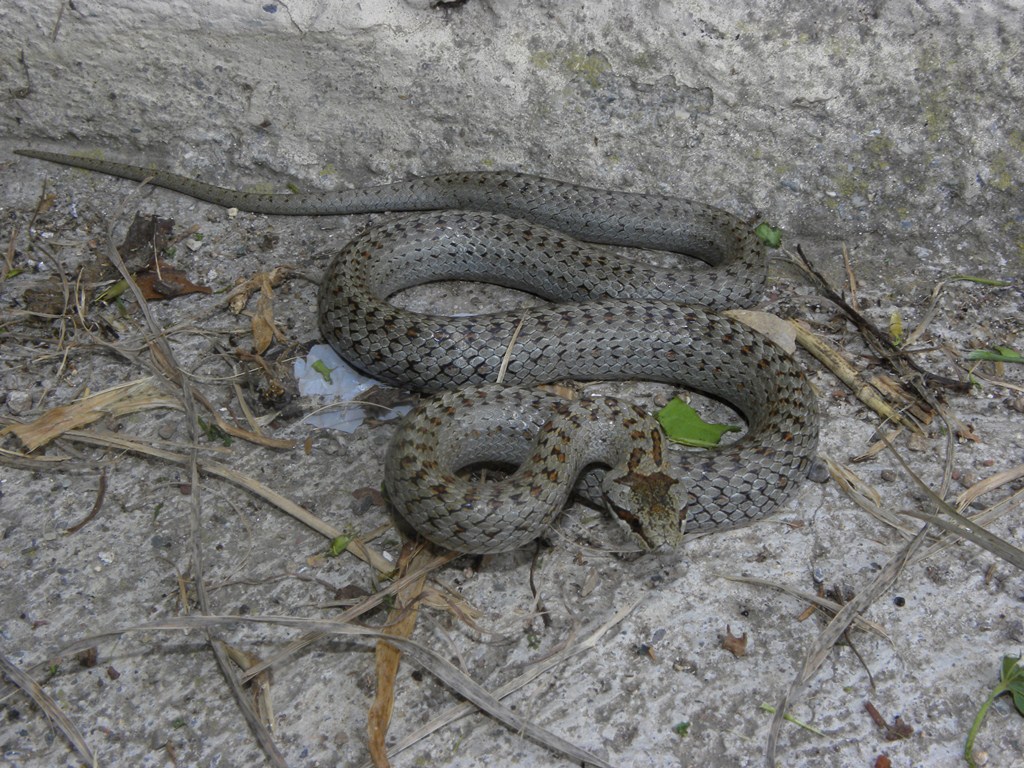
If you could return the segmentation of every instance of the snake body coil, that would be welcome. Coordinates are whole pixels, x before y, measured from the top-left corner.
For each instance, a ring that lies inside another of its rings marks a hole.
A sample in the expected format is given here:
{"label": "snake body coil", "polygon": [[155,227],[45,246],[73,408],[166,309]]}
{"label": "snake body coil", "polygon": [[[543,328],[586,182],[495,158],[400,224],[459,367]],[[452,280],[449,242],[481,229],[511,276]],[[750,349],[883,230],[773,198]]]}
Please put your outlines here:
{"label": "snake body coil", "polygon": [[[763,248],[746,225],[730,214],[702,204],[669,197],[605,191],[517,173],[452,174],[363,189],[295,195],[261,195],[237,192],[161,171],[47,152],[21,151],[25,155],[151,183],[220,205],[269,214],[318,215],[386,211],[456,210],[408,216],[375,226],[356,237],[328,267],[319,294],[320,331],[345,359],[382,380],[427,391],[476,386],[421,405],[399,428],[389,450],[384,480],[393,503],[419,531],[441,545],[468,553],[514,549],[539,534],[561,507],[581,472],[584,488],[611,508],[650,544],[676,544],[683,532],[715,530],[747,523],[773,512],[806,474],[817,447],[818,419],[815,399],[797,363],[764,337],[710,308],[753,305],[762,291],[766,270]],[[703,391],[737,406],[747,421],[747,435],[725,448],[670,456],[657,429],[635,409],[613,400],[588,405],[589,411],[554,402],[521,387],[568,378],[584,380],[654,379]],[[530,291],[556,304],[465,318],[429,316],[400,309],[387,302],[391,294],[413,285],[439,279],[474,279]],[[610,257],[572,239],[676,252],[699,258],[710,267],[686,276]],[[481,493],[454,474],[465,464],[497,460],[523,465],[513,476]],[[503,366],[506,392],[489,385]],[[582,429],[588,439],[574,444],[569,429]],[[612,469],[587,474],[584,470],[595,463]]]}

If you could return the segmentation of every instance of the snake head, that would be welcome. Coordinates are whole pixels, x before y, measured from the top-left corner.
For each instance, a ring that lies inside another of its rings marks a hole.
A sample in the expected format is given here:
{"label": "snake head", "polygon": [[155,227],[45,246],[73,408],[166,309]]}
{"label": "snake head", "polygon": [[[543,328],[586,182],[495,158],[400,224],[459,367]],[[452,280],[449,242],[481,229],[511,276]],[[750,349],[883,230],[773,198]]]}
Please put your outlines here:
{"label": "snake head", "polygon": [[687,494],[684,483],[678,478],[657,469],[646,471],[618,466],[607,470],[602,485],[605,499],[610,509],[629,529],[633,537],[639,540],[647,548],[654,549],[664,546],[672,548],[678,547],[682,543],[686,516]]}

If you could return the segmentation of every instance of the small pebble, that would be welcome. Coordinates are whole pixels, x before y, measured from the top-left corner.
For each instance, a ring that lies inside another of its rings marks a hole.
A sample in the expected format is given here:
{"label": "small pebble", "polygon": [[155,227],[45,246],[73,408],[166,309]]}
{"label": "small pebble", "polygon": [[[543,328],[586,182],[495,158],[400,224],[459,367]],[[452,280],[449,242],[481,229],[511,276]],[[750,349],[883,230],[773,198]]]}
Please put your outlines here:
{"label": "small pebble", "polygon": [[9,411],[15,415],[23,415],[32,408],[32,397],[30,393],[24,391],[16,390],[8,393],[6,403]]}
{"label": "small pebble", "polygon": [[896,478],[896,474],[894,470],[890,469],[883,469],[880,473],[880,479],[884,482],[893,482]]}
{"label": "small pebble", "polygon": [[830,477],[826,463],[820,460],[815,459],[812,462],[808,472],[808,478],[811,482],[820,483],[824,483],[828,481]]}
{"label": "small pebble", "polygon": [[1011,401],[1010,406],[1012,409],[1020,413],[1024,413],[1024,397],[1018,397]]}

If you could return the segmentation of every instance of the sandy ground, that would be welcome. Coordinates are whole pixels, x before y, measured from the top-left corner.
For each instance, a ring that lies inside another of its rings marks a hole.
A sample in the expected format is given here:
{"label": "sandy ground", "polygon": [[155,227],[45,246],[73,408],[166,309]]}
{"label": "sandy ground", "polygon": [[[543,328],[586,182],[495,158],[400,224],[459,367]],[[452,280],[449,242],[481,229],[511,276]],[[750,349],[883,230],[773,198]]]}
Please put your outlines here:
{"label": "sandy ground", "polygon": [[[172,261],[193,280],[221,292],[262,269],[291,264],[297,275],[275,289],[273,311],[281,336],[268,353],[287,395],[266,403],[264,376],[230,350],[252,348],[250,321],[225,310],[222,292],[154,303],[152,311],[197,389],[234,424],[244,396],[257,417],[276,412],[265,434],[298,442],[291,450],[204,441],[200,454],[268,485],[338,530],[361,535],[388,525],[372,547],[394,560],[402,543],[376,493],[392,424],[371,422],[350,436],[313,429],[303,420],[319,403],[291,396],[290,360],[316,341],[314,285],[331,253],[375,216],[285,219],[227,212],[171,193],[15,157],[16,146],[93,151],[247,188],[285,190],[356,186],[446,170],[512,168],[607,187],[691,196],[778,225],[837,286],[846,280],[845,247],[864,314],[885,329],[896,312],[907,333],[928,319],[913,358],[935,373],[964,378],[970,350],[1001,345],[1022,350],[1024,63],[1019,2],[698,3],[383,3],[77,2],[63,6],[9,0],[1,10],[0,221],[10,271],[2,285],[1,416],[26,422],[77,397],[153,375],[134,303],[66,309],[60,282],[91,297],[112,221],[119,242],[135,210],[174,219],[179,241]],[[764,766],[773,706],[788,690],[827,619],[801,616],[807,603],[769,588],[726,580],[742,574],[799,590],[862,594],[908,538],[865,512],[832,483],[806,485],[777,517],[753,527],[694,540],[673,556],[621,558],[617,530],[588,509],[572,508],[540,551],[454,563],[431,575],[430,589],[479,612],[472,627],[436,599],[422,610],[414,637],[492,689],[585,637],[636,600],[637,608],[598,641],[507,699],[516,711],[616,766]],[[195,612],[193,542],[201,552],[212,613],[330,618],[340,611],[323,603],[376,591],[388,582],[351,555],[327,558],[325,537],[232,483],[203,476],[199,533],[190,531],[190,477],[181,465],[61,440],[24,460],[4,454],[0,484],[0,652],[34,677],[79,729],[102,765],[254,766],[266,762],[201,634],[152,629],[99,642],[93,667],[57,649],[101,632]],[[1022,651],[1024,579],[1018,569],[973,544],[959,543],[912,560],[865,614],[885,635],[855,629],[793,700],[789,711],[820,734],[786,723],[779,736],[778,765],[871,766],[884,753],[898,766],[958,766],[971,721],[997,680],[1001,658]],[[275,666],[270,691],[275,744],[289,765],[357,766],[367,759],[366,715],[375,687],[371,643],[340,638],[320,642]],[[974,483],[1022,464],[1022,367],[985,364],[968,396],[937,392],[977,440],[955,439],[948,501]],[[572,763],[484,715],[474,713],[394,758],[395,766],[568,765]],[[848,322],[791,267],[778,261],[764,309],[805,319],[870,374],[885,371]],[[0,765],[81,765],[65,740],[25,696],[7,691],[0,700]],[[844,464],[868,449],[880,423],[833,375],[799,352],[821,397],[823,453]],[[406,662],[399,674],[391,744],[457,701],[433,676]],[[103,419],[89,428],[185,454],[189,431],[179,410],[159,409]],[[1004,696],[991,709],[976,744],[979,765],[1024,765],[1024,721]],[[885,451],[852,467],[890,512],[931,509],[925,495]],[[925,436],[896,436],[898,451],[931,488],[940,489],[947,446],[941,421]],[[262,625],[222,630],[226,642],[265,659],[296,632]],[[1010,543],[1024,543],[1019,499],[987,527]],[[910,727],[907,738],[892,741],[865,711],[866,702]],[[449,312],[479,306],[441,286],[420,297]],[[1019,478],[974,502],[980,510],[1022,490]],[[946,281],[926,318],[935,287],[958,274],[1010,281],[1008,286]],[[722,648],[726,628],[748,638],[744,657]],[[73,535],[66,534],[101,498],[95,517]]]}

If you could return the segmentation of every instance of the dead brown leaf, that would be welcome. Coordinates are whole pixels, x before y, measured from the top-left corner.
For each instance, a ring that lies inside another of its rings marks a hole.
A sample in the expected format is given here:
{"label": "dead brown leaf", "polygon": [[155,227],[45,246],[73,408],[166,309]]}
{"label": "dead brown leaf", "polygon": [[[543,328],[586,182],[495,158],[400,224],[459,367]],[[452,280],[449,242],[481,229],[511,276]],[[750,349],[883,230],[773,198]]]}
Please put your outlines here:
{"label": "dead brown leaf", "polygon": [[232,289],[227,298],[230,311],[235,314],[240,314],[244,309],[250,297],[255,293],[262,290],[263,285],[268,282],[271,287],[278,287],[288,277],[292,274],[293,268],[287,265],[283,265],[266,272],[260,272],[246,280],[240,282]]}
{"label": "dead brown leaf", "polygon": [[964,491],[957,499],[957,509],[962,512],[981,496],[994,490],[1004,485],[1012,483],[1024,477],[1024,463],[1010,469],[995,474],[974,484]]}
{"label": "dead brown leaf", "polygon": [[[387,746],[385,742],[393,711],[395,684],[402,651],[385,641],[378,641],[376,651],[377,692],[368,716],[369,749],[375,768],[389,768],[390,764],[387,754]],[[420,604],[420,595],[423,589],[427,575],[425,571],[420,577],[414,580],[395,595],[395,603],[384,630],[390,636],[409,638],[414,630]],[[403,548],[399,561],[399,577],[421,568],[433,559],[431,553],[425,547],[408,542]]]}
{"label": "dead brown leaf", "polygon": [[[273,705],[271,694],[271,677],[270,670],[263,670],[252,677],[245,683],[250,689],[252,694],[254,707],[260,719],[271,733],[273,731],[274,722]],[[232,662],[238,666],[245,673],[263,660],[259,656],[226,643],[221,642],[221,646],[227,653]]]}
{"label": "dead brown leaf", "polygon": [[737,636],[732,635],[731,630],[731,626],[727,625],[727,630],[721,641],[721,647],[730,652],[736,657],[742,657],[746,655],[748,637],[747,633]]}
{"label": "dead brown leaf", "polygon": [[25,447],[26,451],[31,452],[44,445],[68,431],[86,426],[108,415],[117,415],[155,408],[179,408],[180,404],[176,399],[166,396],[155,384],[150,377],[117,386],[80,399],[67,405],[57,406],[31,422],[11,424],[0,431],[0,435],[12,432]]}
{"label": "dead brown leaf", "polygon": [[913,735],[914,729],[899,716],[897,716],[891,725],[886,722],[884,718],[873,704],[869,701],[866,701],[864,707],[875,724],[883,731],[885,739],[889,741],[901,740],[906,739]]}
{"label": "dead brown leaf", "polygon": [[254,340],[254,349],[257,354],[263,354],[269,347],[274,340],[276,333],[273,310],[273,289],[267,276],[264,272],[255,312],[252,317],[251,323]]}
{"label": "dead brown leaf", "polygon": [[196,284],[190,281],[184,272],[157,258],[153,258],[145,268],[133,276],[135,280],[147,300],[168,300],[195,293],[211,294],[212,290],[207,286]]}

